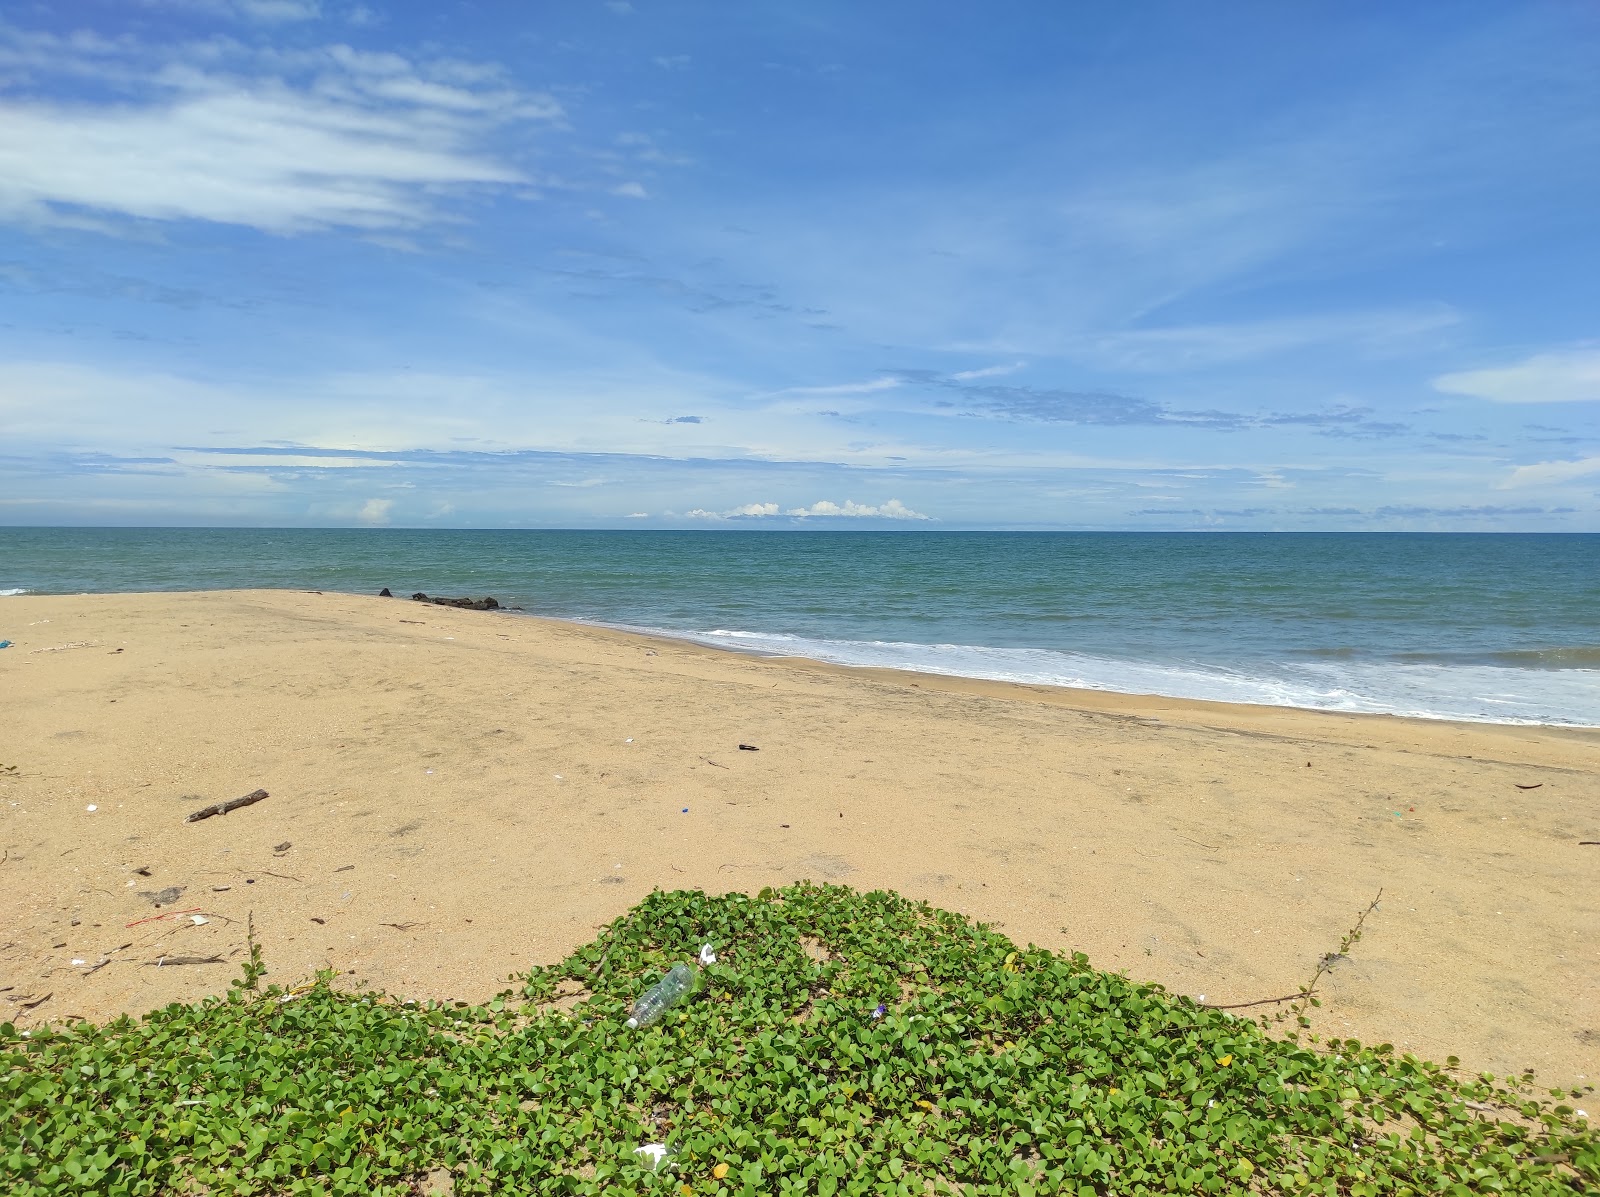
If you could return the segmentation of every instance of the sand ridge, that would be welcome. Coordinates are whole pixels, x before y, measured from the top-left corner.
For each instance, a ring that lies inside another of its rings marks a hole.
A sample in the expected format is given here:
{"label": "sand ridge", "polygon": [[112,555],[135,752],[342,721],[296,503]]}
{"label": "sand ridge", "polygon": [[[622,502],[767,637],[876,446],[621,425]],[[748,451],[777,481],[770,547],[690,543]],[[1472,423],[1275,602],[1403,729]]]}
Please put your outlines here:
{"label": "sand ridge", "polygon": [[[748,657],[581,625],[352,595],[254,591],[141,595],[19,596],[0,601],[0,760],[0,1018],[23,1024],[134,1013],[224,990],[236,975],[252,918],[274,980],[287,984],[332,967],[349,983],[416,997],[484,999],[528,963],[554,961],[655,887],[753,891],[803,878],[897,891],[992,922],[1017,941],[1086,952],[1093,963],[1218,1003],[1293,993],[1381,887],[1384,897],[1361,942],[1328,976],[1315,1028],[1500,1073],[1531,1067],[1549,1084],[1591,1083],[1600,1071],[1600,849],[1578,843],[1600,838],[1600,731],[1425,722],[1059,690]],[[185,824],[191,810],[262,787],[271,798],[222,817]],[[223,964],[154,965],[169,957],[220,958]]]}

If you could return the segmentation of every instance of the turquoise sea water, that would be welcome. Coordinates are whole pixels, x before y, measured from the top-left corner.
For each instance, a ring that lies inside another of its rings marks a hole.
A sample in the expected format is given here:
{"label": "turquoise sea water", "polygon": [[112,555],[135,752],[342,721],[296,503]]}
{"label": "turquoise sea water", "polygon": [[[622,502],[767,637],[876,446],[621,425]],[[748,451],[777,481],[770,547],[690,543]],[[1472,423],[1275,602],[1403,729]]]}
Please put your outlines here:
{"label": "turquoise sea water", "polygon": [[[941,673],[1239,702],[1489,721],[1600,726],[1600,535],[804,532],[83,529],[0,529],[0,594],[261,587],[489,595],[533,613],[648,630],[733,649]],[[0,640],[10,634],[0,597]]]}

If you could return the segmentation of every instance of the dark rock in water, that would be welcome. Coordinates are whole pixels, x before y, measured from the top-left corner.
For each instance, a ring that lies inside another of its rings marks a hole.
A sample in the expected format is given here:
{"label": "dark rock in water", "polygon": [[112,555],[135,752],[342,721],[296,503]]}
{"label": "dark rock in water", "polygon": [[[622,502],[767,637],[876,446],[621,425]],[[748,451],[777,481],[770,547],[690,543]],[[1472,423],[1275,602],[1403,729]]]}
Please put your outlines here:
{"label": "dark rock in water", "polygon": [[443,597],[431,597],[421,591],[412,595],[413,600],[421,602],[430,602],[436,605],[473,610],[496,610],[502,607],[494,597],[485,597],[481,599],[474,599],[470,597],[449,598]]}
{"label": "dark rock in water", "polygon": [[393,596],[389,588],[385,587],[379,591],[379,597],[393,597]]}

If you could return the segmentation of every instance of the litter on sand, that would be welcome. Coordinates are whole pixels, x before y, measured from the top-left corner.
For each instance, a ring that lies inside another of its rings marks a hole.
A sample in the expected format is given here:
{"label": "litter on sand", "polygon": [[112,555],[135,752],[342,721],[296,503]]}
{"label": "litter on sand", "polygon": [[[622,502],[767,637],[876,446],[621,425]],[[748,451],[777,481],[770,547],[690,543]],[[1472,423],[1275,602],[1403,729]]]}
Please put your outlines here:
{"label": "litter on sand", "polygon": [[646,1157],[652,1170],[659,1171],[665,1162],[668,1167],[672,1166],[671,1156],[674,1154],[665,1143],[650,1143],[634,1149],[636,1154]]}

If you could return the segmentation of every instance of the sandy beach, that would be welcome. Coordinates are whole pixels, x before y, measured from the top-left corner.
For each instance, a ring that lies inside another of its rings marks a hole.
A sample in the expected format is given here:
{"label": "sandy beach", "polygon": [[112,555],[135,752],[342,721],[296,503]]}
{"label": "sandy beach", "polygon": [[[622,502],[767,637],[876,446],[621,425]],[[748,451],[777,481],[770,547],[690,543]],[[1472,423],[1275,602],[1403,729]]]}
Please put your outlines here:
{"label": "sandy beach", "polygon": [[[1600,1073],[1600,849],[1579,842],[1600,839],[1600,731],[1459,724],[1043,689],[751,657],[508,613],[446,610],[401,599],[273,591],[0,598],[0,788],[0,1018],[25,1026],[77,1017],[99,1020],[222,992],[238,974],[250,917],[276,983],[335,968],[347,983],[414,997],[482,1000],[531,963],[555,961],[655,887],[752,891],[805,878],[893,890],[991,922],[1017,941],[1086,953],[1093,964],[1224,1005],[1294,993],[1381,889],[1363,937],[1324,982],[1314,1029],[1499,1074],[1530,1068],[1549,1085],[1590,1084]],[[189,812],[263,787],[271,797],[225,816],[187,824]]]}

